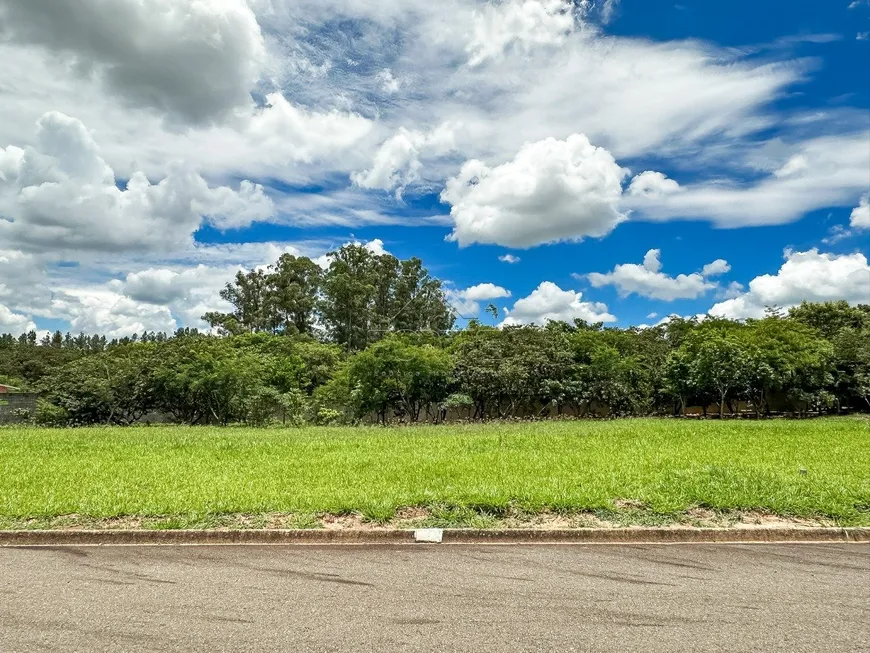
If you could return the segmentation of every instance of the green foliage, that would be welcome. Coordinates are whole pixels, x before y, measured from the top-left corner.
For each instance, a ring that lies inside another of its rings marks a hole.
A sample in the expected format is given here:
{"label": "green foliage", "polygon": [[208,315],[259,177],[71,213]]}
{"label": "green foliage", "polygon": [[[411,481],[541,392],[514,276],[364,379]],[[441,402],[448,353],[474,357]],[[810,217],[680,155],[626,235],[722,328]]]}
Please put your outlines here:
{"label": "green foliage", "polygon": [[308,397],[301,390],[292,389],[287,392],[281,392],[274,387],[264,386],[259,386],[248,396],[245,408],[245,422],[252,426],[267,426],[273,424],[279,424],[287,426],[301,426],[305,423],[309,405]]}
{"label": "green foliage", "polygon": [[818,303],[804,302],[788,311],[790,319],[806,325],[830,341],[834,340],[839,333],[846,329],[858,330],[870,326],[870,305],[860,305],[853,307],[844,301]]}
{"label": "green foliage", "polygon": [[319,321],[331,339],[347,351],[361,350],[391,332],[411,333],[425,331],[444,334],[454,323],[439,280],[432,279],[417,257],[402,261],[389,254],[378,255],[360,245],[350,244],[328,254],[329,266],[325,272],[311,259],[284,254],[274,265],[237,274],[234,282],[226,285],[219,295],[235,307],[231,313],[210,312],[202,318],[224,335],[265,332],[275,334],[315,336]]}
{"label": "green foliage", "polygon": [[540,329],[532,326],[495,328],[475,326],[457,335],[452,345],[455,364],[455,376],[461,391],[471,397],[475,406],[475,417],[511,417],[521,410],[539,411],[564,389],[561,383],[570,361],[570,355],[565,334],[556,329]]}
{"label": "green foliage", "polygon": [[360,411],[358,407],[358,392],[352,382],[347,364],[336,369],[331,379],[314,390],[312,397],[312,410],[317,424],[347,424],[352,422]]}
{"label": "green foliage", "polygon": [[45,419],[68,424],[131,424],[153,410],[183,424],[271,424],[445,421],[446,415],[483,419],[564,415],[604,417],[683,414],[687,408],[713,405],[720,416],[751,410],[757,418],[775,411],[799,414],[870,410],[870,308],[839,303],[800,305],[784,316],[772,311],[765,319],[738,322],[710,317],[703,320],[672,320],[660,327],[641,329],[604,328],[602,324],[551,322],[544,326],[487,327],[473,321],[465,330],[445,332],[452,319],[443,304],[443,293],[416,259],[403,261],[353,245],[333,253],[329,271],[314,270],[307,259],[285,256],[269,269],[245,275],[227,296],[240,304],[225,324],[246,324],[234,335],[214,336],[183,329],[174,334],[144,333],[110,341],[103,337],[54,333],[40,339],[33,333],[0,336],[0,382],[37,392],[62,411]]}
{"label": "green foliage", "polygon": [[454,319],[438,280],[432,279],[418,258],[401,261],[388,254],[378,255],[359,245],[347,245],[329,255],[330,265],[325,275],[320,312],[330,338],[350,351],[362,350],[391,332],[421,332],[444,333],[453,326]]}
{"label": "green foliage", "polygon": [[63,408],[41,398],[37,402],[37,407],[33,419],[34,423],[40,426],[49,427],[61,427],[70,424],[70,418],[68,412]]}
{"label": "green foliage", "polygon": [[348,370],[350,385],[355,388],[355,405],[359,417],[374,412],[385,422],[390,411],[402,421],[418,422],[424,409],[428,412],[446,397],[451,380],[452,364],[448,352],[430,345],[419,346],[408,343],[403,337],[393,335],[385,338],[354,357],[350,362]]}
{"label": "green foliage", "polygon": [[325,426],[337,425],[342,423],[343,417],[342,413],[337,410],[323,407],[317,409],[317,413],[314,417],[314,423],[318,425]]}
{"label": "green foliage", "polygon": [[474,401],[469,395],[461,393],[453,393],[446,398],[442,403],[442,407],[446,409],[455,408],[467,408],[474,405]]}
{"label": "green foliage", "polygon": [[179,420],[189,424],[212,423],[223,424],[252,421],[261,425],[267,421],[266,412],[281,405],[277,397],[293,389],[299,370],[292,358],[280,357],[257,351],[256,343],[240,340],[201,337],[175,340],[161,359],[154,372],[157,404]]}
{"label": "green foliage", "polygon": [[43,380],[42,385],[46,399],[64,411],[71,425],[106,424],[128,425],[137,421],[154,406],[154,387],[152,376],[155,359],[154,345],[141,343],[78,359],[56,370]]}

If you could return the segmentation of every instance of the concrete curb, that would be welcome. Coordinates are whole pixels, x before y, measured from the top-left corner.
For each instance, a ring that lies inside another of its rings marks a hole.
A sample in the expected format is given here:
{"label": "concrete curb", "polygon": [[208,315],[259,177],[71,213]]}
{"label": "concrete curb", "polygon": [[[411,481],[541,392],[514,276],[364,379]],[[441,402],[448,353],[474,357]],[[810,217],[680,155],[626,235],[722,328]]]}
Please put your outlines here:
{"label": "concrete curb", "polygon": [[675,544],[708,543],[816,543],[826,542],[870,543],[870,528],[755,528],[721,529],[667,528],[625,528],[621,529],[575,529],[553,530],[516,529],[504,530],[452,529],[425,529],[427,533],[411,530],[243,530],[231,531],[207,530],[57,530],[0,531],[0,546],[149,545],[370,545],[433,543],[432,532],[439,531],[442,544]]}

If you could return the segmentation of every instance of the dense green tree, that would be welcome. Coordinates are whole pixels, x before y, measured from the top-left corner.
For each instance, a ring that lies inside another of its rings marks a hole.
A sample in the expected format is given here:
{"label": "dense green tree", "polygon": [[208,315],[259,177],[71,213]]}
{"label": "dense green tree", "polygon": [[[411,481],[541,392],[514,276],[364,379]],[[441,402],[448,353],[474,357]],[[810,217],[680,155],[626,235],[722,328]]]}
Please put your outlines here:
{"label": "dense green tree", "polygon": [[348,371],[350,383],[356,390],[356,405],[360,415],[375,413],[385,423],[390,410],[403,421],[417,422],[424,409],[429,417],[436,415],[438,405],[449,395],[451,382],[452,362],[447,352],[431,345],[418,346],[410,343],[400,335],[391,335],[374,344],[351,359]]}
{"label": "dense green tree", "polygon": [[381,286],[378,282],[374,254],[364,247],[357,245],[349,245],[329,254],[330,264],[324,279],[321,314],[330,338],[350,351],[359,351],[382,335],[377,332],[378,322],[374,314],[375,301]]}
{"label": "dense green tree", "polygon": [[844,328],[833,337],[833,359],[836,365],[835,376],[835,390],[840,400],[848,407],[870,408],[870,323],[859,328],[849,327]]}
{"label": "dense green tree", "polygon": [[47,400],[63,410],[69,423],[74,425],[107,424],[125,425],[134,423],[155,406],[152,375],[157,357],[154,346],[149,344],[136,344],[81,358],[56,369],[42,380],[40,386]]}
{"label": "dense green tree", "polygon": [[258,396],[262,388],[267,386],[266,379],[280,375],[274,360],[268,355],[258,354],[250,348],[235,347],[231,340],[208,337],[178,339],[161,356],[153,372],[156,404],[180,421],[191,424],[214,423],[223,425],[239,421],[247,421],[252,399]]}
{"label": "dense green tree", "polygon": [[267,309],[270,314],[270,327],[274,330],[279,330],[284,333],[313,334],[317,318],[316,311],[318,296],[322,282],[323,270],[309,258],[283,254],[274,265],[270,267],[267,276],[268,294]]}
{"label": "dense green tree", "polygon": [[832,370],[833,346],[818,337],[818,333],[804,323],[775,316],[769,316],[762,320],[752,322],[737,332],[747,356],[747,362],[744,379],[748,398],[754,406],[757,415],[766,410],[770,394],[776,390],[802,398],[819,399],[833,381]]}
{"label": "dense green tree", "polygon": [[845,301],[819,303],[803,302],[798,306],[790,309],[788,315],[792,320],[805,324],[813,329],[831,342],[839,332],[847,328],[859,330],[870,325],[870,305],[851,306]]}
{"label": "dense green tree", "polygon": [[747,383],[746,372],[749,362],[748,352],[735,334],[719,329],[697,329],[687,339],[686,345],[692,358],[692,377],[700,390],[713,393],[717,400],[720,418],[724,417],[725,405],[729,395],[739,394],[745,390]]}
{"label": "dense green tree", "polygon": [[233,283],[228,283],[219,293],[221,298],[234,306],[233,313],[208,312],[201,318],[222,333],[233,335],[248,332],[258,332],[272,329],[274,321],[269,312],[268,291],[268,283],[266,275],[262,270],[258,269],[247,272],[238,272]]}
{"label": "dense green tree", "polygon": [[669,354],[664,367],[665,390],[678,400],[679,415],[684,415],[690,400],[697,392],[697,382],[694,371],[692,354],[684,347],[680,347]]}
{"label": "dense green tree", "polygon": [[452,348],[455,362],[455,373],[461,392],[473,399],[476,417],[496,416],[501,417],[515,416],[520,409],[539,413],[565,399],[564,375],[571,358],[565,334],[557,329],[542,329],[532,326],[510,326],[500,329],[477,325],[456,335]]}
{"label": "dense green tree", "polygon": [[453,327],[455,317],[446,300],[440,281],[431,277],[423,266],[421,259],[413,258],[401,261],[396,280],[392,306],[389,310],[391,318],[391,328],[398,332],[427,332],[443,334]]}
{"label": "dense green tree", "polygon": [[351,351],[359,351],[391,332],[421,332],[444,333],[452,327],[454,319],[439,281],[431,279],[419,259],[400,261],[390,254],[377,255],[362,246],[351,244],[329,254],[330,264],[324,279],[321,306],[321,315],[330,339]]}

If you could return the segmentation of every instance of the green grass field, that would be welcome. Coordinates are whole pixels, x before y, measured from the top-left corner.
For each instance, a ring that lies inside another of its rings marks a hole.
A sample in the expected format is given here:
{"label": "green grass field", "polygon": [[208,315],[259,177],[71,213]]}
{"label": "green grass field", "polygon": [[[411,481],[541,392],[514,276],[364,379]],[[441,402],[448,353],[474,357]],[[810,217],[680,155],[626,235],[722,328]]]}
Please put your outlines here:
{"label": "green grass field", "polygon": [[726,421],[636,420],[563,422],[402,428],[336,428],[276,429],[157,427],[62,430],[27,428],[0,428],[0,528],[57,523],[57,516],[75,515],[78,520],[131,516],[162,517],[162,527],[220,523],[220,515],[283,513],[296,515],[302,526],[316,514],[360,513],[370,520],[389,520],[400,507],[421,506],[449,521],[486,525],[487,518],[508,512],[618,512],[617,506],[630,506],[651,518],[678,515],[696,506],[724,512],[754,510],[787,516],[826,517],[845,525],[870,525],[870,421],[858,417],[817,420]]}

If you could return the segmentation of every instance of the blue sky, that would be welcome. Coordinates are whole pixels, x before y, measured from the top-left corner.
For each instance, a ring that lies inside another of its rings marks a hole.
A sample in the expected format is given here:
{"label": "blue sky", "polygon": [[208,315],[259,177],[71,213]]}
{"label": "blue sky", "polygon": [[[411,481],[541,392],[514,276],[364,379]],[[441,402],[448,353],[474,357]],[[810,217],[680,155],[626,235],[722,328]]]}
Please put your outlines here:
{"label": "blue sky", "polygon": [[870,1],[710,2],[643,0],[447,0],[439,4],[417,0],[269,0],[118,0],[114,14],[94,0],[45,12],[22,0],[0,0],[0,78],[7,80],[0,131],[0,331],[54,328],[122,333],[200,325],[202,312],[225,309],[216,292],[239,269],[268,264],[285,250],[321,259],[328,250],[353,240],[400,257],[419,256],[447,288],[460,314],[494,322],[481,311],[491,301],[501,309],[498,322],[521,323],[580,318],[620,325],[653,324],[670,315],[716,314],[739,319],[761,316],[766,305],[790,306],[806,299],[870,302]]}

